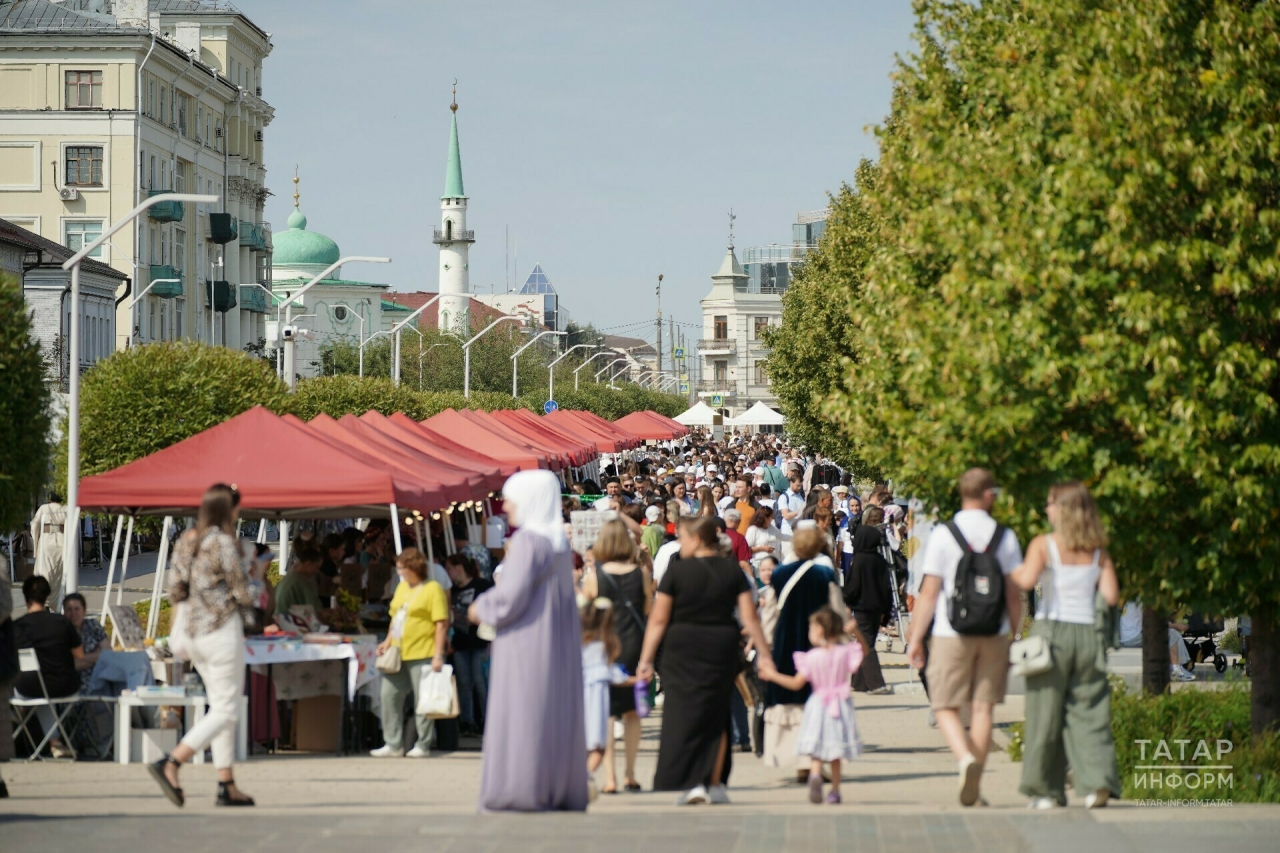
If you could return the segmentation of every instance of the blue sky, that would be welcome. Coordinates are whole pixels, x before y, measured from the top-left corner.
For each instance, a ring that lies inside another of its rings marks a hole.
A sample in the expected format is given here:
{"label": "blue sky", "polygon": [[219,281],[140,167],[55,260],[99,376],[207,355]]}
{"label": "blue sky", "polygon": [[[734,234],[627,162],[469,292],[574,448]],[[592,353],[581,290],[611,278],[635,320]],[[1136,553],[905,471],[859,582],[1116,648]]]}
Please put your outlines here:
{"label": "blue sky", "polygon": [[[908,0],[821,2],[574,2],[238,0],[238,7],[271,35],[275,47],[264,68],[264,96],[277,110],[267,134],[268,218],[280,230],[290,212],[294,163],[300,169],[302,205],[312,228],[333,237],[346,254],[390,255],[389,267],[352,266],[347,277],[390,282],[396,290],[436,290],[438,262],[430,231],[438,224],[448,138],[450,86],[458,78],[459,126],[470,229],[477,233],[470,257],[471,285],[477,293],[519,285],[539,261],[575,320],[652,340],[654,308],[654,283],[662,272],[664,315],[694,325],[727,243],[727,210],[734,208],[737,247],[788,242],[796,213],[824,207],[827,194],[851,179],[859,159],[876,153],[870,129],[888,113],[894,56],[909,53],[912,18]],[[504,231],[509,228],[511,249],[504,262]]]}

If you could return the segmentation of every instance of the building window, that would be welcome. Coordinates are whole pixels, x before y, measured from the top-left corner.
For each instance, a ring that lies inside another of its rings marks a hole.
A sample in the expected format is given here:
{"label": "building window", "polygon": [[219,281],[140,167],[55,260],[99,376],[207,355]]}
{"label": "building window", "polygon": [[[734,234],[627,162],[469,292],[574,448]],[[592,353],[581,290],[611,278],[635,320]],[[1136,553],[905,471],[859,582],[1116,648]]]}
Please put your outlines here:
{"label": "building window", "polygon": [[101,109],[102,71],[66,71],[65,76],[65,97],[66,109]]}
{"label": "building window", "polygon": [[714,340],[728,340],[728,317],[725,315],[719,315],[714,317]]}
{"label": "building window", "polygon": [[66,149],[65,185],[80,187],[101,187],[103,183],[103,148],[99,146],[71,146]]}
{"label": "building window", "polygon": [[[76,252],[102,235],[102,221],[65,222],[65,236],[64,243],[72,252]],[[102,258],[102,246],[99,246],[90,253],[89,257]]]}
{"label": "building window", "polygon": [[156,110],[156,82],[154,78],[148,78],[148,95],[147,116],[155,118]]}
{"label": "building window", "polygon": [[165,123],[165,104],[167,97],[167,88],[163,86],[160,87],[159,101],[158,118],[161,123]]}
{"label": "building window", "polygon": [[754,365],[754,369],[755,385],[760,386],[766,386],[769,384],[766,366],[767,362],[764,360],[757,360]]}
{"label": "building window", "polygon": [[187,137],[188,133],[188,116],[190,100],[188,96],[181,94],[177,94],[177,117],[180,136]]}
{"label": "building window", "polygon": [[754,318],[754,340],[763,340],[765,331],[769,328],[769,318],[758,316]]}
{"label": "building window", "polygon": [[157,335],[156,320],[156,307],[155,300],[149,300],[149,312],[148,335],[148,340],[155,340]]}
{"label": "building window", "polygon": [[183,336],[183,317],[185,300],[182,298],[174,299],[175,305],[175,313],[174,336],[176,340]]}
{"label": "building window", "polygon": [[185,269],[185,254],[186,232],[182,230],[175,230],[174,257],[174,265],[176,269],[180,271]]}
{"label": "building window", "polygon": [[714,382],[717,389],[723,389],[727,383],[727,361],[715,361],[713,367],[713,372]]}

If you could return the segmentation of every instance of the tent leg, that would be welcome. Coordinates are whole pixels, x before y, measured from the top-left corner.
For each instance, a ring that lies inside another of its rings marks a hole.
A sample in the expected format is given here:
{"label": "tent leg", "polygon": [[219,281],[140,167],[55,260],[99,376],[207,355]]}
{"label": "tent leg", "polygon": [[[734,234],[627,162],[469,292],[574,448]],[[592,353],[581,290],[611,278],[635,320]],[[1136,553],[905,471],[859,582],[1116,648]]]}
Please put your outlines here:
{"label": "tent leg", "polygon": [[147,624],[146,638],[154,638],[158,624],[158,617],[163,590],[169,551],[169,535],[173,520],[172,516],[164,516],[161,538]]}
{"label": "tent leg", "polygon": [[266,519],[259,519],[259,525],[256,539],[256,543],[265,544],[267,540],[267,534]]}
{"label": "tent leg", "polygon": [[420,523],[415,519],[413,527],[419,551],[425,554],[425,550],[423,542],[423,536]]}
{"label": "tent leg", "polygon": [[423,519],[422,523],[425,529],[426,553],[429,565],[433,565],[435,561],[433,549],[433,540],[429,524],[429,517]]}
{"label": "tent leg", "polygon": [[120,515],[117,519],[117,523],[113,540],[113,547],[110,558],[108,576],[105,588],[103,602],[99,620],[99,624],[104,624],[110,598],[110,594],[113,581],[118,552],[124,520],[124,516]]}
{"label": "tent leg", "polygon": [[443,523],[443,532],[446,555],[451,555],[457,552],[452,528],[452,509],[445,511],[442,517]]}
{"label": "tent leg", "polygon": [[281,520],[278,525],[279,537],[278,557],[279,567],[279,574],[282,578],[287,572],[289,556],[289,526],[287,521]]}
{"label": "tent leg", "polygon": [[123,604],[123,588],[124,584],[127,579],[127,572],[129,563],[130,547],[133,535],[135,517],[130,516],[128,520],[127,530],[125,535],[122,562],[122,567],[120,580],[117,590],[117,597],[116,604]]}
{"label": "tent leg", "polygon": [[398,507],[394,502],[389,505],[391,521],[391,525],[396,553],[398,555],[402,552],[402,545]]}

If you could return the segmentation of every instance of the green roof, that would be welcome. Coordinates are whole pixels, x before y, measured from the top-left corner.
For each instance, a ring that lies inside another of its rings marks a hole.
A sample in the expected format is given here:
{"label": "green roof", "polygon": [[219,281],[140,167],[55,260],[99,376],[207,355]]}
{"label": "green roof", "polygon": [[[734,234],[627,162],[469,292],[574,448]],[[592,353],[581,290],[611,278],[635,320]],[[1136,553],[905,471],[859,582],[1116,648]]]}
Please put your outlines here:
{"label": "green roof", "polygon": [[340,259],[339,247],[332,239],[320,233],[306,230],[307,218],[296,208],[288,218],[289,230],[273,234],[273,266],[283,268],[301,264],[326,266]]}
{"label": "green roof", "polygon": [[444,195],[440,198],[466,198],[463,186],[462,171],[460,159],[460,151],[456,118],[456,111],[452,119],[447,169],[446,174],[446,185]]}

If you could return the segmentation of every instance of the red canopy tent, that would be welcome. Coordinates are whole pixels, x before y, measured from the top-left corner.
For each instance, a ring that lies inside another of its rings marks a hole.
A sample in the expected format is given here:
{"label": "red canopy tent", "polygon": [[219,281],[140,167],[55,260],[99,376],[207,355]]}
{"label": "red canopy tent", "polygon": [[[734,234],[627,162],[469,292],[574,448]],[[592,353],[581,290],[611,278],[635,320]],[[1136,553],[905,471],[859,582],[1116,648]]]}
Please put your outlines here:
{"label": "red canopy tent", "polygon": [[[553,423],[558,429],[593,439],[602,452],[616,453],[643,443],[639,438],[614,428],[609,424],[607,428],[581,417],[582,412],[561,409],[552,412],[544,418]],[[601,423],[608,424],[607,420]]]}
{"label": "red canopy tent", "polygon": [[442,433],[414,420],[403,413],[395,413],[387,419],[393,423],[409,428],[415,429],[442,451],[451,454],[460,461],[463,461],[476,470],[495,470],[503,480],[520,470],[518,466],[512,463],[486,455],[480,451],[454,441]]}
{"label": "red canopy tent", "polygon": [[526,409],[496,411],[491,414],[498,419],[520,429],[531,435],[545,436],[550,440],[557,442],[573,456],[576,465],[580,467],[598,459],[602,452],[595,438],[577,435],[554,424]]}
{"label": "red canopy tent", "polygon": [[461,410],[460,414],[466,419],[496,434],[504,436],[510,441],[546,454],[553,464],[562,469],[578,464],[567,449],[557,442],[517,429],[495,417],[491,413],[474,410]]}
{"label": "red canopy tent", "polygon": [[87,477],[81,481],[78,502],[82,512],[140,515],[194,515],[208,486],[221,482],[235,485],[240,495],[242,517],[276,519],[370,517],[386,515],[390,504],[427,511],[434,500],[445,504],[432,492],[408,488],[388,471],[351,458],[325,441],[258,406],[229,420],[157,452],[103,474]]}
{"label": "red canopy tent", "polygon": [[615,421],[616,425],[646,440],[668,440],[689,434],[689,429],[676,422],[651,411],[634,412]]}
{"label": "red canopy tent", "polygon": [[472,491],[469,499],[477,500],[500,488],[505,480],[492,460],[481,463],[476,459],[461,459],[455,454],[439,447],[438,442],[428,437],[425,429],[406,417],[407,425],[397,422],[379,413],[371,410],[360,416],[358,420],[394,439],[431,458],[444,470],[454,472],[466,478]]}
{"label": "red canopy tent", "polygon": [[447,409],[422,422],[424,426],[445,436],[456,443],[464,444],[488,456],[516,466],[521,470],[558,468],[563,466],[557,464],[553,465],[546,454],[535,450],[522,443],[513,442],[506,436],[481,427],[452,409]]}

